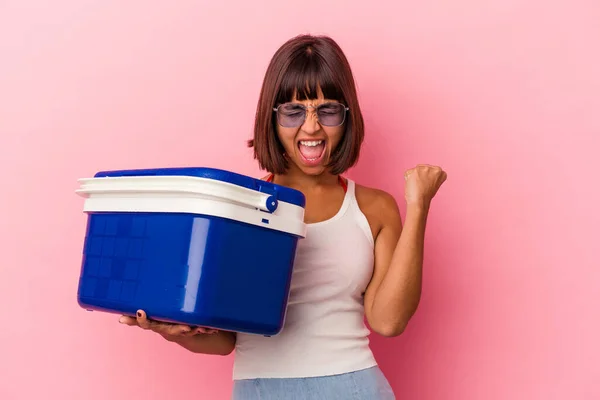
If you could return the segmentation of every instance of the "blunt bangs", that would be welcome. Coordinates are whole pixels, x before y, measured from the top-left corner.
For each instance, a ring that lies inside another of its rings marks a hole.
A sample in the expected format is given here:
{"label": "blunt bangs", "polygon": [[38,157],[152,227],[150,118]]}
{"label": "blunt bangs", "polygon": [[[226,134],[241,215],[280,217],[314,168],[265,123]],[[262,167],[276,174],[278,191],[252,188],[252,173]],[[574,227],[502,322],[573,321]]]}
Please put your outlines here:
{"label": "blunt bangs", "polygon": [[326,62],[310,48],[300,52],[291,62],[286,71],[284,71],[279,92],[276,97],[276,105],[294,100],[294,98],[299,101],[315,99],[319,97],[319,89],[321,90],[325,99],[334,100],[341,102],[345,101],[341,88],[341,82],[335,79],[335,75]]}

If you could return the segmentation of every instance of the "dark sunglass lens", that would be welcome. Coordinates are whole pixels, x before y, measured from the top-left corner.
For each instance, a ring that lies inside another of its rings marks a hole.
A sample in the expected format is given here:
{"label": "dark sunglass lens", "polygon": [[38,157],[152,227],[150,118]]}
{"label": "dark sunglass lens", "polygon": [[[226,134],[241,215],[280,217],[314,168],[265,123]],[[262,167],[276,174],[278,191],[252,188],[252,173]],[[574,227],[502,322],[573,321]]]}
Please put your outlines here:
{"label": "dark sunglass lens", "polygon": [[330,103],[319,106],[318,113],[319,122],[326,126],[339,126],[343,122],[345,114],[345,110],[344,106],[338,103]]}
{"label": "dark sunglass lens", "polygon": [[303,123],[305,115],[305,109],[299,105],[289,104],[285,104],[280,106],[278,110],[278,120],[280,125],[286,127],[295,127],[299,126]]}

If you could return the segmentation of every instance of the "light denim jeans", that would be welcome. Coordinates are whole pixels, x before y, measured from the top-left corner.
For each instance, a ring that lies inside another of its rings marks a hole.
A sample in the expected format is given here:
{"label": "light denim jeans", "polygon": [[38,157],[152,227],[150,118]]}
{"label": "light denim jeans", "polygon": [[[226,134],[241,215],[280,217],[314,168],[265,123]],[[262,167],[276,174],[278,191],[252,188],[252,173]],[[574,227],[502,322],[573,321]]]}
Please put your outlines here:
{"label": "light denim jeans", "polygon": [[386,378],[378,366],[366,369],[338,375],[320,377],[300,378],[278,378],[234,380],[232,400],[395,400],[395,396]]}

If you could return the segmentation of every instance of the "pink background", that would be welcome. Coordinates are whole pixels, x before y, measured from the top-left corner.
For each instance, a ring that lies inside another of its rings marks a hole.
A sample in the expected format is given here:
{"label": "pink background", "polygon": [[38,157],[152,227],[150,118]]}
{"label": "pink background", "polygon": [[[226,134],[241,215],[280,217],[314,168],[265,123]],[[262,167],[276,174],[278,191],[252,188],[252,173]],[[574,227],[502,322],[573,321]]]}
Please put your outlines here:
{"label": "pink background", "polygon": [[350,175],[362,183],[392,191],[404,212],[402,172],[417,163],[440,164],[450,176],[435,202],[428,225],[424,291],[421,307],[404,335],[393,340],[373,339],[377,357],[401,400],[600,399],[600,355],[598,311],[600,304],[598,237],[600,195],[597,154],[600,149],[600,4],[591,0],[545,2],[530,0],[387,2],[336,1],[307,3],[228,1],[160,1],[0,0],[0,172],[2,179],[0,238],[3,250],[0,285],[0,399],[225,399],[229,396],[232,359],[193,355],[149,333],[119,325],[116,316],[82,311],[75,300],[85,219],[81,199],[74,194],[77,178],[90,176],[98,169],[199,165],[221,167],[252,175],[260,175],[244,142],[250,135],[261,79],[271,55],[284,40],[301,32],[330,34],[342,45],[354,68],[368,130],[361,163]]}

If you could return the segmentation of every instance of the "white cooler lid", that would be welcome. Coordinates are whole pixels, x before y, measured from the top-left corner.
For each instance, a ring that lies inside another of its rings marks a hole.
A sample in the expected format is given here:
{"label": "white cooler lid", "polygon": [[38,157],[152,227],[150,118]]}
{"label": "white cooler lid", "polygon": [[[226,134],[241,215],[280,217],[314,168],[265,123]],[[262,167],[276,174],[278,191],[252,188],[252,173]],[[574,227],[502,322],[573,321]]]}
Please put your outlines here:
{"label": "white cooler lid", "polygon": [[104,172],[97,173],[95,177],[79,179],[80,187],[75,193],[85,198],[84,212],[147,212],[200,214],[225,218],[302,237],[306,236],[306,225],[304,221],[305,198],[301,192],[268,182],[227,171],[207,168],[174,168],[155,170],[135,170]]}

